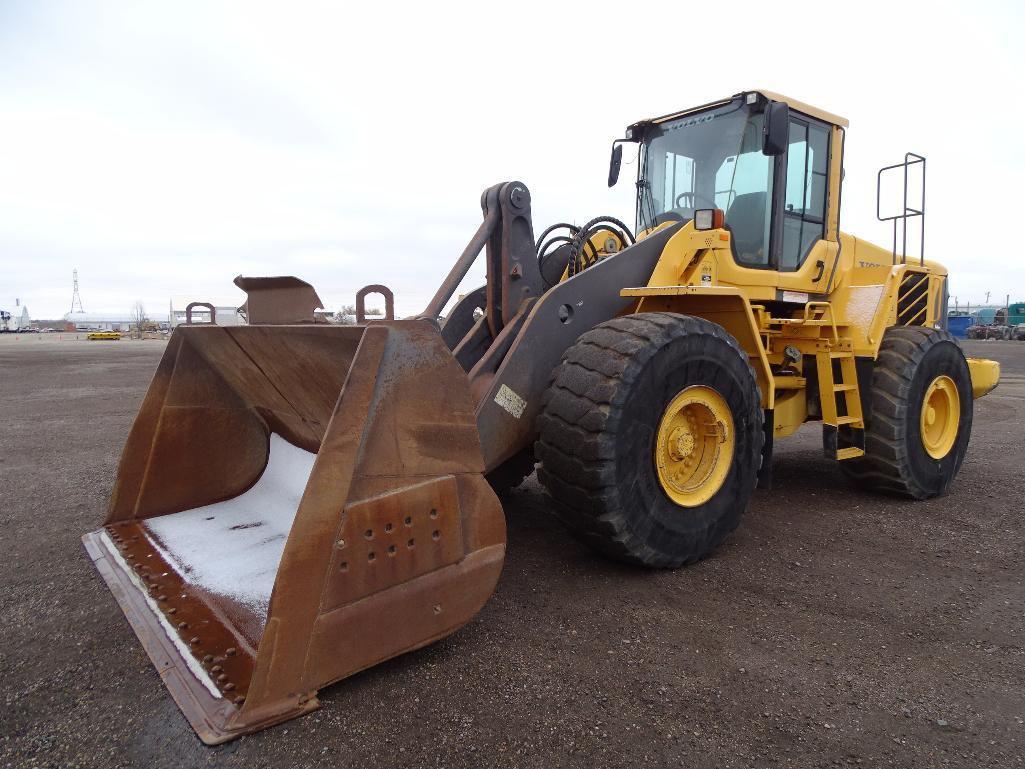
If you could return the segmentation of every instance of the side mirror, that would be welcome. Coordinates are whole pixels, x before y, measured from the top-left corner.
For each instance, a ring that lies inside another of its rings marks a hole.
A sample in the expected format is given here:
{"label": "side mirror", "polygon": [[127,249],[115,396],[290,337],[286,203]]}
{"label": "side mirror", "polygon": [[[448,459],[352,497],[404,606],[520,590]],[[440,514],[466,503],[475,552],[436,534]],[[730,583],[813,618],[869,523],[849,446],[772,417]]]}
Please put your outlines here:
{"label": "side mirror", "polygon": [[768,156],[777,156],[784,153],[788,144],[789,121],[789,105],[784,102],[770,102],[766,107],[764,115],[762,153]]}
{"label": "side mirror", "polygon": [[608,187],[614,187],[618,181],[622,162],[622,145],[614,142],[612,150],[609,169],[608,180]]}

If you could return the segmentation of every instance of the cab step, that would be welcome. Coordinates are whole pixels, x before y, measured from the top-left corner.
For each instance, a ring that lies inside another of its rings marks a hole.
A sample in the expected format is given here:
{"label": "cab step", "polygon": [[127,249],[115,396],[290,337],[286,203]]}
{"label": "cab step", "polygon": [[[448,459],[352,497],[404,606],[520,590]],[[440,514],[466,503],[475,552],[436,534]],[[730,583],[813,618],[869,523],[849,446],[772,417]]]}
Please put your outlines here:
{"label": "cab step", "polygon": [[865,455],[864,449],[852,446],[839,449],[837,450],[835,458],[836,460],[841,461],[860,457]]}
{"label": "cab step", "polygon": [[824,453],[827,457],[840,461],[864,456],[864,422],[854,354],[848,349],[839,350],[831,348],[816,354],[816,364],[823,425],[823,443]]}

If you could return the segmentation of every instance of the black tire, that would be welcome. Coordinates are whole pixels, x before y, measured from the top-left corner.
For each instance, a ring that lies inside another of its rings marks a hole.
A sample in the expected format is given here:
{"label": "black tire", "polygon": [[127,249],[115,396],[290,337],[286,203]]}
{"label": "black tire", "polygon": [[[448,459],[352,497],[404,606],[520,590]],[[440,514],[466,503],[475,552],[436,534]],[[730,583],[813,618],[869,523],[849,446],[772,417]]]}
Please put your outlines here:
{"label": "black tire", "polygon": [[[892,327],[885,333],[873,371],[871,394],[866,407],[865,457],[840,462],[842,472],[859,487],[919,499],[931,498],[946,493],[963,462],[970,437],[973,413],[973,400],[970,374],[964,354],[952,336],[946,331],[921,327]],[[922,440],[920,422],[923,401],[929,384],[940,374],[950,376],[957,388],[960,406],[958,433],[950,451],[940,459],[935,459],[928,454]]]}
{"label": "black tire", "polygon": [[533,474],[535,467],[535,462],[533,450],[533,446],[529,446],[507,460],[485,476],[497,495],[504,495],[521,485],[526,478]]}
{"label": "black tire", "polygon": [[[583,334],[564,356],[543,399],[536,447],[539,479],[551,496],[558,515],[578,537],[597,550],[616,559],[650,567],[675,568],[705,557],[737,526],[756,483],[764,437],[760,393],[746,354],[724,328],[703,319],[670,313],[644,313],[612,319]],[[660,486],[654,460],[654,443],[661,417],[670,401],[687,386],[709,385],[723,397],[733,416],[735,439],[733,462],[721,487],[705,504],[687,509],[676,505]]]}

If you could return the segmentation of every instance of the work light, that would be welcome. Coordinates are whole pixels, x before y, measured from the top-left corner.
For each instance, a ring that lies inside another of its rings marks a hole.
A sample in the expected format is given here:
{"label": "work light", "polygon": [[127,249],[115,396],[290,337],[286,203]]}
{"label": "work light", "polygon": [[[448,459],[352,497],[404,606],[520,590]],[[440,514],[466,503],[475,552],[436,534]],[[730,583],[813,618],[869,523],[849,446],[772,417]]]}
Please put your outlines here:
{"label": "work light", "polygon": [[721,228],[724,223],[724,212],[720,209],[704,209],[696,210],[694,216],[694,225],[696,230],[708,230]]}

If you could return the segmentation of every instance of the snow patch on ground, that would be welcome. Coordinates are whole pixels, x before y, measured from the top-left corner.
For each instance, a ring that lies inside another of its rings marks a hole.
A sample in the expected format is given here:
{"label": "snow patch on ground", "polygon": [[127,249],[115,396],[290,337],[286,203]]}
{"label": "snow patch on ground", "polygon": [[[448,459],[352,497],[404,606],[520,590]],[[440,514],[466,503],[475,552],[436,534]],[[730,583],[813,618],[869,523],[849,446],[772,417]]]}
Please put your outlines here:
{"label": "snow patch on ground", "polygon": [[317,455],[291,445],[277,434],[271,434],[268,463],[257,483],[243,494],[225,501],[147,520],[145,524],[165,558],[186,581],[214,594],[228,596],[266,619],[271,592],[286,541]]}

